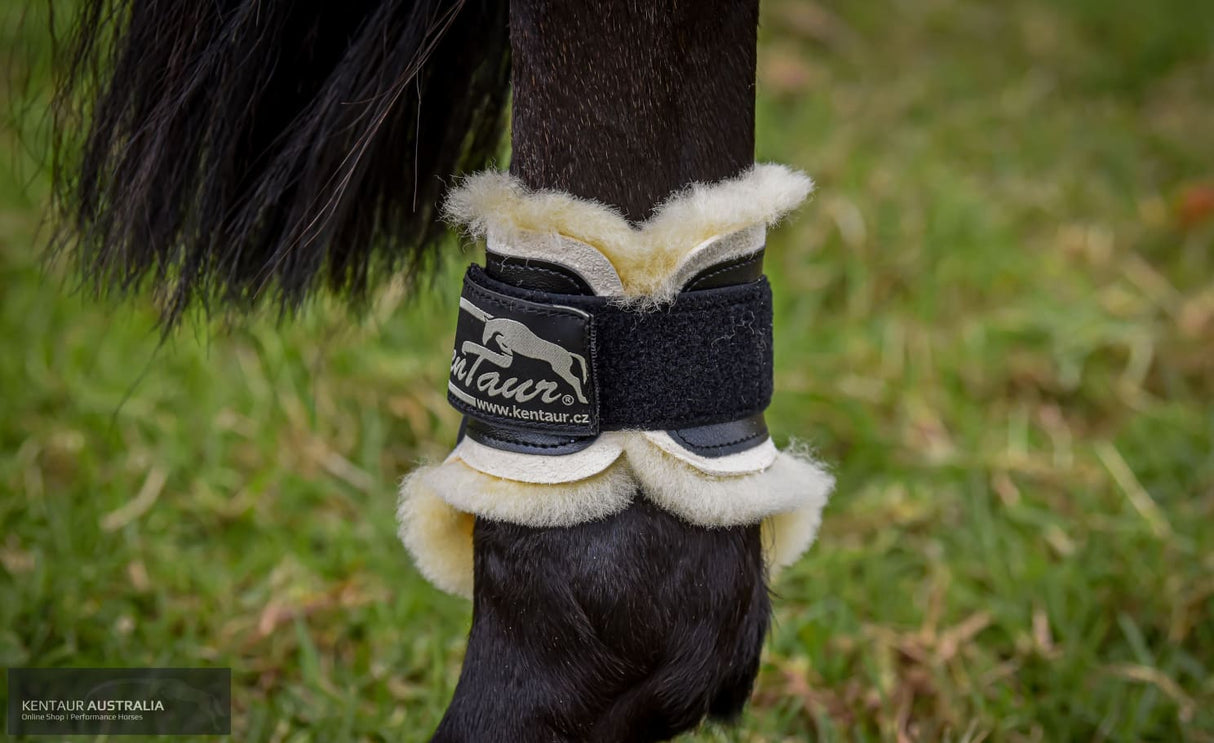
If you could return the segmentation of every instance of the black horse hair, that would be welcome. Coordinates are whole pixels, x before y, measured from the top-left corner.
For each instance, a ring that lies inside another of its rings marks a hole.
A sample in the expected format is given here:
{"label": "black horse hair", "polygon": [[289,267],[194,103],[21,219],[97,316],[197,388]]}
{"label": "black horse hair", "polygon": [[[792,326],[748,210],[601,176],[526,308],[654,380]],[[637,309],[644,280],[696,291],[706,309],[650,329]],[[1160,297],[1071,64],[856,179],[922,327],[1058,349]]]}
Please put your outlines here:
{"label": "black horse hair", "polygon": [[81,0],[77,17],[55,39],[57,91],[54,107],[55,254],[72,253],[88,287],[125,294],[151,283],[167,329],[192,305],[248,310],[266,296],[291,309],[321,284],[359,305],[379,279],[396,272],[415,278],[430,261],[446,233],[435,209],[451,176],[483,167],[500,149],[508,93],[509,55],[505,0],[346,0],[341,3],[243,0]]}
{"label": "black horse hair", "polygon": [[[753,687],[771,614],[759,524],[712,528],[691,524],[659,508],[641,491],[626,509],[603,520],[571,527],[538,529],[478,517],[474,530],[474,621],[459,684],[434,739],[443,743],[503,742],[628,743],[667,740],[696,727],[706,717],[729,721],[741,711]],[[510,10],[514,88],[511,172],[533,188],[556,189],[615,206],[631,221],[645,220],[655,206],[690,182],[713,182],[734,176],[753,164],[757,0],[512,0]]]}
{"label": "black horse hair", "polygon": [[474,620],[460,682],[454,698],[433,738],[436,743],[471,743],[475,741],[637,743],[666,740],[697,726],[705,716],[728,721],[741,711],[751,691],[771,613],[757,525],[712,529],[691,526],[637,494],[633,505],[610,519],[564,528],[538,529],[478,518],[474,532],[475,573]]}

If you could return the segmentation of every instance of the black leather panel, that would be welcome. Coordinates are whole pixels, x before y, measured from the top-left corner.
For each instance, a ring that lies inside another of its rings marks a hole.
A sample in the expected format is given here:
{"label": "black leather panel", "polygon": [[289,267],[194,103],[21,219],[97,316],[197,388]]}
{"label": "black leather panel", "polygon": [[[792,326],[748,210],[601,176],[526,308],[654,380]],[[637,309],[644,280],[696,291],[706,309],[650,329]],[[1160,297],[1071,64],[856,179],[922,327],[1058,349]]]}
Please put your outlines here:
{"label": "black leather panel", "polygon": [[485,272],[491,277],[497,280],[517,287],[559,294],[590,295],[594,293],[581,277],[564,267],[557,264],[531,259],[520,259],[487,252]]}
{"label": "black leather panel", "polygon": [[[564,305],[559,299],[585,301],[592,298],[573,295],[533,294],[541,302],[508,295],[467,279],[460,303],[448,389],[449,402],[466,414],[502,425],[511,425],[557,435],[594,435],[599,429],[599,406],[595,367],[595,327],[591,313]],[[499,281],[495,286],[518,292]]]}
{"label": "black leather panel", "polygon": [[[574,453],[586,449],[597,439],[597,435],[582,436],[572,435],[553,435],[506,425],[502,426],[465,416],[460,433],[484,445],[510,452],[550,456]],[[554,293],[592,296],[593,292],[582,278],[565,267],[554,263],[530,259],[525,260],[500,255],[487,251],[485,271],[491,277],[508,285]]]}
{"label": "black leather panel", "polygon": [[694,291],[748,283],[758,280],[763,273],[764,250],[760,249],[756,253],[723,263],[712,266],[702,271],[685,284],[683,291]]}
{"label": "black leather panel", "polygon": [[559,455],[574,453],[585,449],[593,443],[597,436],[564,436],[547,434],[510,426],[500,426],[466,416],[462,433],[478,443],[501,450],[526,454]]}
{"label": "black leather panel", "polygon": [[668,435],[690,451],[705,457],[720,457],[748,450],[757,446],[768,438],[768,432],[763,414],[759,413],[748,418],[730,422],[668,431]]}

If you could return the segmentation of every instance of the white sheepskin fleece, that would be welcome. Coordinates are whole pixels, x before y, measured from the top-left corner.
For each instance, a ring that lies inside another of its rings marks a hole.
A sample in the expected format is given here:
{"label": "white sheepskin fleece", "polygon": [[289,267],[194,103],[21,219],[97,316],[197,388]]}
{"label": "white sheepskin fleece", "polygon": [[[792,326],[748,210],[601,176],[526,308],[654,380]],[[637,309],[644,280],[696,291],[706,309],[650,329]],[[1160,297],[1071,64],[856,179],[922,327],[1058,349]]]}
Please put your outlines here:
{"label": "white sheepskin fleece", "polygon": [[436,492],[428,487],[423,476],[432,468],[421,467],[403,480],[397,512],[399,535],[422,575],[440,590],[470,599],[473,591],[473,540],[474,514],[457,510],[440,498]]}
{"label": "white sheepskin fleece", "polygon": [[668,198],[648,220],[634,227],[617,210],[596,202],[579,199],[563,192],[531,190],[507,173],[488,171],[469,176],[449,194],[443,209],[447,220],[463,225],[473,236],[506,241],[534,241],[536,235],[558,234],[592,246],[609,259],[622,281],[625,298],[667,301],[681,288],[674,283],[680,261],[697,246],[712,238],[726,236],[758,225],[771,226],[810,195],[814,182],[804,174],[776,164],[757,164],[735,178],[710,184],[693,184]]}
{"label": "white sheepskin fleece", "polygon": [[833,478],[809,458],[784,452],[766,469],[757,473],[729,476],[707,475],[664,452],[645,437],[631,437],[626,445],[627,462],[647,497],[658,505],[691,523],[707,527],[728,526],[755,523],[768,516],[814,505],[820,510],[833,486]]}
{"label": "white sheepskin fleece", "polygon": [[[605,518],[626,508],[638,492],[690,523],[709,528],[761,523],[764,555],[772,573],[794,561],[812,544],[834,479],[804,451],[776,452],[770,443],[728,460],[704,462],[690,452],[674,451],[667,435],[652,432],[625,431],[606,434],[598,447],[573,462],[585,476],[573,482],[558,482],[549,470],[562,458],[504,453],[490,461],[477,446],[458,447],[443,464],[421,467],[402,482],[399,507],[400,535],[423,574],[438,587],[456,595],[472,596],[472,529],[476,517],[540,527],[561,527]],[[615,209],[558,192],[529,190],[506,173],[488,172],[469,177],[447,198],[446,218],[464,225],[473,235],[503,244],[527,244],[527,251],[569,256],[567,239],[582,244],[580,261],[590,274],[610,274],[603,283],[622,287],[623,299],[644,304],[669,301],[704,260],[718,261],[762,246],[763,230],[798,205],[814,188],[807,176],[779,165],[759,164],[736,178],[712,184],[694,184],[664,202],[647,221],[634,227]],[[522,472],[518,479],[495,476]]]}
{"label": "white sheepskin fleece", "polygon": [[626,508],[631,501],[635,483],[626,467],[610,466],[597,474],[578,481],[551,485],[522,482],[495,477],[473,469],[457,458],[435,467],[425,468],[421,474],[412,477],[457,509],[490,519],[537,527],[562,527],[604,518]]}
{"label": "white sheepskin fleece", "polygon": [[401,537],[423,574],[437,587],[455,595],[470,596],[472,587],[472,525],[475,516],[538,527],[561,527],[605,518],[626,508],[638,492],[690,523],[711,528],[761,522],[764,555],[772,574],[795,561],[813,543],[834,478],[804,451],[783,452],[763,471],[732,476],[709,476],[665,452],[639,431],[625,437],[624,455],[601,472],[576,483],[538,484],[501,479],[475,470],[454,457],[439,465],[421,467],[403,481],[398,510]]}
{"label": "white sheepskin fleece", "polygon": [[794,510],[769,516],[762,521],[761,531],[762,547],[770,578],[774,578],[782,569],[791,565],[813,545],[821,522],[821,515],[825,500],[825,494],[820,501],[810,501]]}

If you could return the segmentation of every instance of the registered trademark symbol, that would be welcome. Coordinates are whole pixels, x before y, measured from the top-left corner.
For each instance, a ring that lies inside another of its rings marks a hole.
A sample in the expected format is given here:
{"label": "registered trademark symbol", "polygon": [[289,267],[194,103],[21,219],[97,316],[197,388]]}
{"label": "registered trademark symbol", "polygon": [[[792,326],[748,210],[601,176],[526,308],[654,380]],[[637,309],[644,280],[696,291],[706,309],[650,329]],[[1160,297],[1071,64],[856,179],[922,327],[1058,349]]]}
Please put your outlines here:
{"label": "registered trademark symbol", "polygon": [[574,396],[567,394],[563,396],[562,401],[565,405],[569,406],[574,403]]}

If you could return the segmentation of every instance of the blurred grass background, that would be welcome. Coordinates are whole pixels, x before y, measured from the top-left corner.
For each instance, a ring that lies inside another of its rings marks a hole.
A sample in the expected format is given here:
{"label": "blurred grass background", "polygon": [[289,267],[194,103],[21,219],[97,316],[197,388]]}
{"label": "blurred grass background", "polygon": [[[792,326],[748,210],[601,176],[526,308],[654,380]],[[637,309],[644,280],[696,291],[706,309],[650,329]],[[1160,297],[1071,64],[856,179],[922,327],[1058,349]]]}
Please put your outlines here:
{"label": "blurred grass background", "polygon": [[[769,270],[777,289],[777,391],[769,419],[778,439],[807,439],[837,470],[839,483],[816,548],[776,583],[776,620],[751,706],[736,728],[707,727],[689,741],[890,740],[1214,740],[1214,3],[1116,0],[877,0],[870,2],[767,0],[761,36],[758,133],[760,158],[796,164],[820,181],[819,196],[771,237]],[[0,665],[232,666],[235,741],[426,740],[456,683],[471,606],[433,590],[414,572],[394,533],[394,485],[418,460],[443,456],[458,425],[442,394],[461,254],[422,298],[407,302],[391,288],[363,321],[321,301],[294,323],[196,324],[160,347],[150,300],[121,306],[81,298],[61,269],[42,270],[37,248],[47,189],[38,126],[46,106],[44,41],[13,3],[0,12],[6,87],[30,78],[36,87],[8,101],[0,149]]]}

